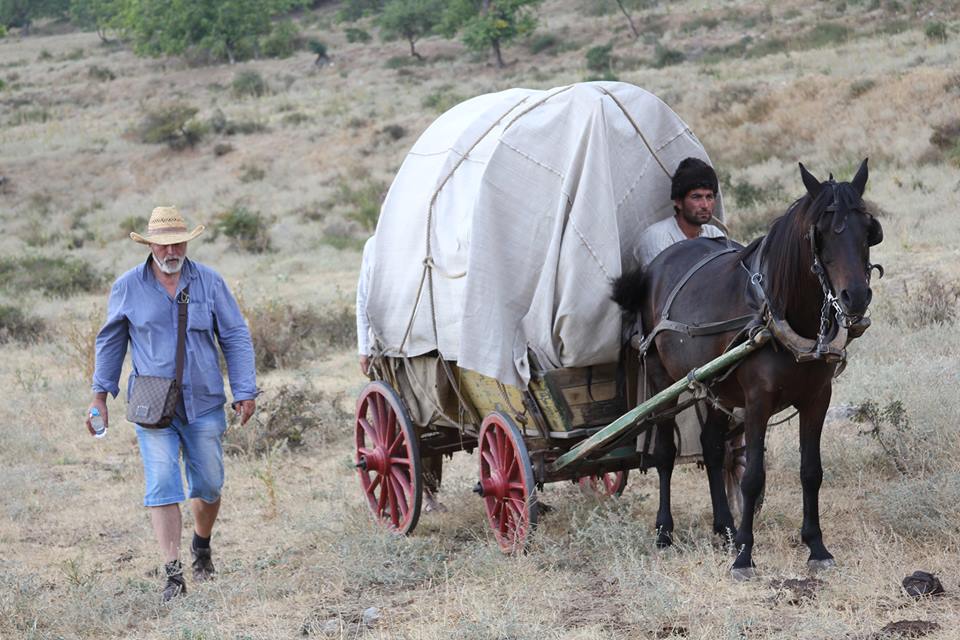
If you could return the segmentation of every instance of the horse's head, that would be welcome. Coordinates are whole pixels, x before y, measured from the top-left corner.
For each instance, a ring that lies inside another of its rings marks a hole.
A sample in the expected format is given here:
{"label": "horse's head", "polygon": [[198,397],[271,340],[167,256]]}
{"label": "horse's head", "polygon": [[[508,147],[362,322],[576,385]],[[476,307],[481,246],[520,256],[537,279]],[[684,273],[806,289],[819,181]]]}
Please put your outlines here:
{"label": "horse's head", "polygon": [[882,241],[883,231],[879,221],[867,211],[862,198],[868,177],[867,160],[864,159],[852,181],[836,183],[831,175],[827,181],[820,182],[800,163],[801,175],[811,201],[811,210],[815,214],[808,234],[814,257],[814,272],[821,268],[821,279],[825,292],[847,321],[858,319],[864,315],[871,300],[870,275],[874,266],[869,261],[869,249]]}

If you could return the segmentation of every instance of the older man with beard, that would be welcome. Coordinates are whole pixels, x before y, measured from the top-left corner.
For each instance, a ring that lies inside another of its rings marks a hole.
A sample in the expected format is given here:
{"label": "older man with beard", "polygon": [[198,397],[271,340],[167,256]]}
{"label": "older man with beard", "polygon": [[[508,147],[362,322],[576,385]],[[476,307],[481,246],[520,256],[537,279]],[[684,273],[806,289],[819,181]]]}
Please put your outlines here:
{"label": "older man with beard", "polygon": [[[191,547],[194,580],[200,581],[214,577],[210,538],[219,512],[224,475],[222,440],[226,428],[224,388],[217,347],[223,352],[234,401],[232,407],[240,414],[241,426],[255,413],[256,384],[253,347],[250,334],[235,300],[222,277],[210,268],[186,258],[187,243],[204,231],[202,224],[190,231],[176,207],[156,207],[151,214],[146,235],[131,233],[132,240],[149,246],[150,253],[145,262],[126,272],[112,285],[106,321],[96,338],[96,364],[93,382],[93,398],[87,416],[96,408],[108,426],[107,393],[116,396],[122,366],[129,343],[133,368],[128,385],[128,401],[142,375],[175,378],[178,337],[178,307],[185,305],[187,314],[179,398],[171,424],[161,428],[135,427],[143,463],[146,487],[144,505],[148,508],[154,533],[164,559],[164,602],[187,592],[179,556],[182,526],[179,503],[190,497],[195,531]],[[184,495],[180,463],[181,452],[189,491]],[[85,424],[92,435],[94,431],[89,416]]]}

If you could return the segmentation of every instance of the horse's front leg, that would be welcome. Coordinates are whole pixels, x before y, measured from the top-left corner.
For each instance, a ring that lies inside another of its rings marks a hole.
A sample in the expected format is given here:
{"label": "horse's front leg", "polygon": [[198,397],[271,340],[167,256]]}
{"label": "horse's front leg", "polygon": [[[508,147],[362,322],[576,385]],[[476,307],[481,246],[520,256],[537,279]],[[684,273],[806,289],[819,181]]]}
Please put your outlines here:
{"label": "horse's front leg", "polygon": [[830,567],[835,564],[834,559],[823,543],[819,517],[819,492],[823,477],[820,446],[824,419],[832,394],[829,382],[821,392],[799,408],[800,412],[799,438],[800,442],[800,471],[803,499],[803,519],[800,537],[810,550],[808,565],[813,571]]}
{"label": "horse's front leg", "polygon": [[738,553],[730,572],[736,580],[747,579],[754,575],[754,563],[752,557],[754,542],[753,530],[756,507],[763,493],[765,484],[764,448],[767,423],[772,412],[772,394],[759,392],[752,398],[747,396],[745,412],[746,468],[740,485],[743,498],[743,510],[740,527],[735,538]]}

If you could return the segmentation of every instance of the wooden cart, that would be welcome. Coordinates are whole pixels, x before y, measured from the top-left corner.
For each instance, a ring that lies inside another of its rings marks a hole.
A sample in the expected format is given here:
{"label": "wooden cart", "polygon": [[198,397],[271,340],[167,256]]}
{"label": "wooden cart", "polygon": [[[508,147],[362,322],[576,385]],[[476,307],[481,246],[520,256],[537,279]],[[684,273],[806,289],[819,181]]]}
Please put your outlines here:
{"label": "wooden cart", "polygon": [[694,382],[706,382],[762,345],[770,335],[764,330],[638,406],[636,357],[624,357],[622,363],[542,372],[533,364],[530,385],[523,390],[461,368],[434,355],[408,359],[376,358],[373,381],[364,387],[357,401],[355,432],[355,460],[363,491],[375,517],[394,532],[411,533],[419,519],[424,489],[422,458],[479,449],[479,480],[475,489],[484,501],[487,519],[502,550],[509,553],[523,548],[540,515],[536,491],[547,483],[569,480],[578,481],[602,494],[617,495],[626,487],[629,470],[651,466],[651,459],[637,448],[637,435],[654,425],[653,417],[664,417],[663,409]]}

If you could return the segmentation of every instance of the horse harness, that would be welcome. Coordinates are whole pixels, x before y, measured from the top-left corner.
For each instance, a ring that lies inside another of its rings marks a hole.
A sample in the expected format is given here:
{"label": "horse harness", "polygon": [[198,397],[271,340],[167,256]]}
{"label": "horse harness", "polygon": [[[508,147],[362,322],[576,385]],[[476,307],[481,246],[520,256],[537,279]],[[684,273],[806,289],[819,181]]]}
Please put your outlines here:
{"label": "horse harness", "polygon": [[[670,318],[671,307],[676,297],[689,280],[702,268],[719,257],[743,250],[732,247],[706,255],[691,267],[671,290],[657,324],[636,346],[642,359],[658,334],[664,331],[678,332],[692,337],[724,333],[735,330],[739,331],[726,347],[725,351],[762,328],[768,328],[777,342],[790,351],[798,363],[822,360],[827,363],[840,363],[841,371],[846,361],[845,346],[853,339],[860,336],[870,325],[869,318],[851,316],[844,311],[834,293],[820,258],[816,238],[815,226],[811,225],[808,236],[813,262],[811,270],[817,277],[824,296],[817,339],[813,340],[799,335],[782,316],[778,314],[770,303],[763,285],[762,264],[765,252],[767,237],[763,239],[760,246],[747,262],[741,260],[740,265],[747,273],[752,287],[748,287],[748,304],[756,312],[726,320],[706,323],[688,324]],[[882,278],[883,269],[881,265],[869,264],[868,275],[875,267]],[[830,213],[836,209],[832,203],[825,211]],[[834,323],[836,328],[831,339],[831,327]]]}

